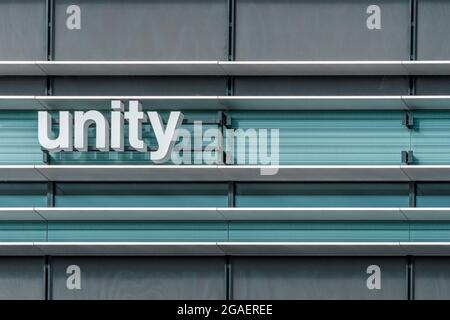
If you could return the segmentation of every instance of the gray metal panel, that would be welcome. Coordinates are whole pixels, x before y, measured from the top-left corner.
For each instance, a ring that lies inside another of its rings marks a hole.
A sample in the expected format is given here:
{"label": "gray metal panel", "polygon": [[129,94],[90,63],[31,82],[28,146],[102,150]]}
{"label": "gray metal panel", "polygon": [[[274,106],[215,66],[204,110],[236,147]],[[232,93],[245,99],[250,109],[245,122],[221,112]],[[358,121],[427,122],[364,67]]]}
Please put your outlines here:
{"label": "gray metal panel", "polygon": [[446,76],[431,76],[429,77],[416,77],[416,95],[450,95],[450,77]]}
{"label": "gray metal panel", "polygon": [[367,95],[371,96],[376,95],[408,95],[409,82],[407,77],[235,77],[235,95],[248,95],[253,96],[257,95],[268,96],[299,95],[297,96],[346,95]]}
{"label": "gray metal panel", "polygon": [[46,36],[47,32],[46,23],[46,0],[4,0],[0,2],[0,60],[43,60],[47,58],[46,49]]}
{"label": "gray metal panel", "polygon": [[36,257],[2,257],[0,260],[0,300],[39,300],[44,299],[44,274],[43,259]]}
{"label": "gray metal panel", "polygon": [[116,0],[79,0],[75,3],[81,8],[81,30],[69,30],[66,26],[66,10],[68,6],[74,4],[72,0],[56,0],[55,5],[55,60],[222,60],[227,58],[227,41],[228,23],[227,0],[195,0],[185,1],[139,0],[128,1]]}
{"label": "gray metal panel", "polygon": [[[145,299],[163,300],[172,299],[225,299],[225,286],[224,259],[212,257],[206,258],[184,258],[178,257],[166,258],[79,258],[53,258],[52,263],[52,290],[53,298],[59,300],[74,299],[114,300]],[[81,290],[69,290],[65,284],[69,275],[65,272],[70,265],[78,265],[81,271]]]}
{"label": "gray metal panel", "polygon": [[417,59],[424,60],[445,60],[450,58],[450,41],[448,35],[450,32],[450,25],[448,22],[450,19],[450,3],[446,0],[418,0],[417,21]]}
{"label": "gray metal panel", "polygon": [[422,300],[437,300],[441,299],[446,300],[450,300],[450,258],[446,257],[437,258],[435,257],[422,257],[414,259],[414,293],[415,299]]}
{"label": "gray metal panel", "polygon": [[113,95],[136,96],[183,96],[181,95],[192,96],[222,95],[226,94],[227,84],[226,78],[220,77],[55,77],[53,87],[53,95],[81,95],[85,96],[94,95],[104,96]]}
{"label": "gray metal panel", "polygon": [[[406,299],[407,288],[406,277],[406,260],[402,258],[381,258],[377,257],[347,258],[265,258],[233,258],[233,299],[245,299],[345,299]],[[378,265],[381,270],[381,289],[367,289],[366,282],[368,277],[367,268],[372,265]]]}
{"label": "gray metal panel", "polygon": [[46,77],[23,77],[9,76],[7,77],[0,77],[0,95],[4,96],[7,95],[17,95],[15,96],[24,95],[44,95],[46,92]]}
{"label": "gray metal panel", "polygon": [[400,60],[409,58],[409,0],[380,0],[375,3],[381,7],[382,30],[369,30],[366,25],[367,13],[368,6],[373,5],[373,1],[365,0],[349,0],[341,1],[329,0],[321,1],[319,6],[315,0],[238,0],[236,14],[236,60]]}

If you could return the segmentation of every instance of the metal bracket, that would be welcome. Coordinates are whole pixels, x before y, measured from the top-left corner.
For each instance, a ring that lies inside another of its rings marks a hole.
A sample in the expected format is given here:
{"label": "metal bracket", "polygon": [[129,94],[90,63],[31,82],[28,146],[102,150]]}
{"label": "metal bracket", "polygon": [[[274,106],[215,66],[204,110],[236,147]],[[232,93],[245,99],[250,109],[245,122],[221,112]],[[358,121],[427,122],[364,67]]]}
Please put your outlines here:
{"label": "metal bracket", "polygon": [[218,119],[217,123],[220,131],[222,135],[222,152],[220,156],[220,159],[218,159],[218,162],[223,164],[227,164],[227,158],[228,160],[226,149],[226,129],[230,129],[231,127],[231,118],[226,112],[222,111],[218,111]]}
{"label": "metal bracket", "polygon": [[414,160],[413,151],[409,150],[411,151],[402,151],[401,155],[402,159],[402,164],[405,165],[412,165]]}
{"label": "metal bracket", "polygon": [[50,156],[49,151],[45,149],[40,149],[42,150],[43,158],[43,163],[48,165],[49,164],[50,164],[51,157]]}
{"label": "metal bracket", "polygon": [[414,127],[414,119],[413,115],[408,112],[406,112],[403,116],[402,121],[402,125],[406,126],[409,129],[413,129]]}

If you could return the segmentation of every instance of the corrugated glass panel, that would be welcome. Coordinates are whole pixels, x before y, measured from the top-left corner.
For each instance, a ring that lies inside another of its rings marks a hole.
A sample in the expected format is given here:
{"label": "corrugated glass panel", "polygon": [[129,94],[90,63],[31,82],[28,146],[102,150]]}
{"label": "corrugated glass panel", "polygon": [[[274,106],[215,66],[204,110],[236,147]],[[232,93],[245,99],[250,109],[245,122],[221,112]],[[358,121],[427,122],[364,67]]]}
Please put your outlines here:
{"label": "corrugated glass panel", "polygon": [[236,205],[239,207],[407,207],[409,204],[409,188],[408,184],[399,184],[375,183],[371,184],[353,183],[242,183],[236,184]]}
{"label": "corrugated glass panel", "polygon": [[56,190],[55,204],[59,207],[227,207],[227,194],[228,190],[226,184],[208,183],[201,184],[189,183],[57,183]]}
{"label": "corrugated glass panel", "polygon": [[0,165],[7,165],[34,164],[41,164],[43,158],[41,148],[38,141],[38,130],[37,111],[26,111],[20,112],[14,111],[0,111]]}
{"label": "corrugated glass panel", "polygon": [[0,221],[0,242],[19,242],[42,241],[47,241],[47,224],[43,221],[33,221],[27,222],[19,221]]}
{"label": "corrugated glass panel", "polygon": [[[358,165],[388,165],[401,163],[401,151],[408,150],[410,145],[410,134],[407,128],[402,125],[402,112],[338,112],[332,111],[310,112],[277,112],[260,111],[256,112],[232,112],[233,128],[248,129],[270,129],[279,129],[279,139],[280,164],[315,165],[339,164]],[[249,153],[248,143],[249,139],[245,139],[245,146],[242,139],[235,139],[235,151],[240,145]],[[260,161],[261,157],[257,155],[257,150],[252,151],[252,156]],[[249,163],[248,153],[245,159],[245,164]],[[235,162],[240,161],[236,155]]]}
{"label": "corrugated glass panel", "polygon": [[329,241],[407,241],[409,238],[409,228],[407,223],[399,222],[316,222],[230,222],[229,237],[230,241]]}
{"label": "corrugated glass panel", "polygon": [[47,204],[47,184],[43,183],[0,183],[0,207],[45,207]]}
{"label": "corrugated glass panel", "polygon": [[416,206],[419,207],[450,207],[450,183],[418,183],[417,185]]}
{"label": "corrugated glass panel", "polygon": [[48,222],[48,237],[49,241],[120,241],[163,241],[227,241],[227,224],[224,222],[133,222],[121,221],[119,222]]}
{"label": "corrugated glass panel", "polygon": [[434,165],[435,164],[450,164],[450,111],[416,111],[413,113],[414,119],[414,130],[411,130],[411,141],[412,149],[414,152],[414,164]]}

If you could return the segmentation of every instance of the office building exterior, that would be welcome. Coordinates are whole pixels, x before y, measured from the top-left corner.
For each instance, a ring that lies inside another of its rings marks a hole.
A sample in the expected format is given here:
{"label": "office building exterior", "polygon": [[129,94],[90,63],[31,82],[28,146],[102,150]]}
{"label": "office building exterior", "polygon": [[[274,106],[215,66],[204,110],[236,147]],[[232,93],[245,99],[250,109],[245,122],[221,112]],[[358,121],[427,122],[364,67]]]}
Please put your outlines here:
{"label": "office building exterior", "polygon": [[[450,2],[442,0],[197,0],[175,1],[151,0],[0,0],[0,299],[401,299],[450,299]],[[162,155],[163,134],[173,116],[173,126],[184,130],[187,146],[178,159],[164,157],[172,153],[174,144]],[[229,132],[242,132],[245,137],[227,150]],[[211,128],[224,135],[204,140]],[[229,153],[240,148],[244,157],[232,157]],[[213,145],[215,160],[206,152]],[[266,135],[270,148],[260,142]],[[156,130],[161,120],[163,132]]]}

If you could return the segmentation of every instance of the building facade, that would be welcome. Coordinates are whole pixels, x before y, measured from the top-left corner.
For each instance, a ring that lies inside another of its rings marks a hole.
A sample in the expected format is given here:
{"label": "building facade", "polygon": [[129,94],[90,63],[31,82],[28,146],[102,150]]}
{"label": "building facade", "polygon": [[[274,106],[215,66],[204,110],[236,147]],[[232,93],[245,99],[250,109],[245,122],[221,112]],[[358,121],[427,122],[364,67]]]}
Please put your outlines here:
{"label": "building facade", "polygon": [[[443,0],[194,0],[178,1],[146,0],[0,0],[0,299],[450,299],[450,83],[450,2]],[[171,115],[178,111],[184,116],[179,126],[188,135],[180,164],[173,158],[155,162],[151,155],[162,147],[153,122],[144,121],[132,132],[129,111],[134,104],[151,120],[150,112],[168,128]],[[195,131],[203,139],[210,128],[222,133],[238,129],[249,135],[228,150],[226,136],[195,143]],[[42,144],[40,113],[49,119],[48,139],[55,139],[67,130],[68,145],[49,148]],[[277,157],[262,157],[261,130],[268,130],[275,139],[270,149]],[[90,110],[104,115],[103,129],[94,120],[77,127],[77,111],[80,117]],[[204,150],[214,145],[216,161],[208,161]],[[228,153],[242,147],[244,158],[230,157]],[[111,111],[114,105],[126,108],[114,119]],[[102,129],[108,141],[98,141]]]}

